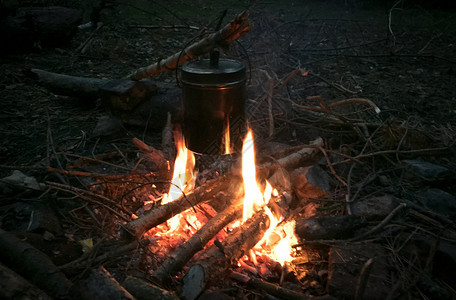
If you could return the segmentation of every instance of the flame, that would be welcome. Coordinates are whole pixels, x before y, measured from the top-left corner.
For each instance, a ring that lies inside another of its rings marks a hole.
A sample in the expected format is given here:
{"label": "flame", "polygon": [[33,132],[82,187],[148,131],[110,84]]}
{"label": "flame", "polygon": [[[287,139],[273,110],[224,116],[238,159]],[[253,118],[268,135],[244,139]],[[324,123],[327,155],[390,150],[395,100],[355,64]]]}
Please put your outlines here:
{"label": "flame", "polygon": [[293,258],[290,253],[291,253],[292,245],[297,244],[298,240],[294,234],[295,221],[291,221],[286,223],[282,226],[282,230],[283,234],[282,238],[277,245],[274,246],[272,250],[273,259],[279,262],[283,266],[287,262],[293,261]]}
{"label": "flame", "polygon": [[230,133],[229,118],[228,120],[225,128],[224,139],[225,153],[223,154],[230,154],[232,153],[230,137]]}
{"label": "flame", "polygon": [[253,139],[253,135],[251,130],[249,130],[243,143],[242,158],[242,174],[244,186],[244,195],[243,218],[243,222],[244,222],[253,215],[255,208],[259,206],[263,206],[265,203],[264,198],[256,179],[256,173],[255,156]]}
{"label": "flame", "polygon": [[[278,191],[272,187],[270,183],[266,181],[265,187],[263,192],[261,192],[260,184],[257,182],[256,175],[255,155],[253,137],[251,130],[249,130],[243,143],[242,158],[242,174],[244,186],[244,193],[243,222],[250,218],[259,207],[263,207],[270,220],[270,226],[260,241],[255,247],[257,255],[265,254],[274,260],[279,262],[282,266],[293,259],[291,255],[292,245],[299,243],[294,233],[295,222],[292,221],[281,224],[283,220],[283,216],[275,216],[267,205],[273,196],[278,196]],[[256,265],[253,253],[253,251],[251,261]]]}
{"label": "flame", "polygon": [[[174,139],[177,151],[176,161],[175,159],[173,174],[170,187],[168,193],[163,196],[162,205],[171,202],[181,197],[184,193],[193,189],[196,177],[196,173],[194,172],[195,158],[193,152],[186,148],[184,138],[180,129],[174,130]],[[169,231],[174,231],[178,226],[180,222],[180,214],[168,220]]]}

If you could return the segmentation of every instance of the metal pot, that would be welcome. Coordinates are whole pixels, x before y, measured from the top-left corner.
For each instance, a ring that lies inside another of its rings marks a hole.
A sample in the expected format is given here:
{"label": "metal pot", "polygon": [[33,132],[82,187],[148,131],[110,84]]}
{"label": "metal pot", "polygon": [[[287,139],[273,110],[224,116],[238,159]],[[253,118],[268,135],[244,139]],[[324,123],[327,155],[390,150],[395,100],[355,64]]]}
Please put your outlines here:
{"label": "metal pot", "polygon": [[246,78],[245,65],[241,62],[229,59],[204,59],[187,63],[182,66],[181,73],[181,79],[183,91],[184,118],[183,131],[187,148],[196,153],[220,155],[241,151],[242,141],[245,131],[245,84]]}

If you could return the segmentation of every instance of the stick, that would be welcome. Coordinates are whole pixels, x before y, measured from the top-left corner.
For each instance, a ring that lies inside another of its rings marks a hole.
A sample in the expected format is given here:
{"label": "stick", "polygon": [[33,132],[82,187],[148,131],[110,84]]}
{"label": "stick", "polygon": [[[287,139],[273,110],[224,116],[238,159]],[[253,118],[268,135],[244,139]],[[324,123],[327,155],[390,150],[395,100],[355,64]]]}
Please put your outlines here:
{"label": "stick", "polygon": [[364,299],[364,295],[365,289],[367,285],[368,280],[372,266],[373,260],[372,258],[369,258],[363,266],[361,270],[360,275],[358,279],[355,294],[355,300],[359,300]]}
{"label": "stick", "polygon": [[265,214],[264,209],[257,212],[240,227],[226,238],[221,244],[221,246],[213,245],[206,251],[201,256],[197,263],[193,264],[183,280],[182,294],[185,299],[194,299],[205,290],[205,288],[216,280],[220,274],[226,271],[232,264],[236,262],[260,241],[266,231],[269,227],[269,217]]}
{"label": "stick", "polygon": [[233,272],[230,274],[230,278],[238,282],[245,284],[247,288],[250,288],[261,292],[265,292],[271,295],[280,299],[301,300],[334,300],[334,298],[328,295],[319,297],[313,297],[309,296],[278,286],[278,285],[263,281],[263,279],[251,278],[246,275],[237,272]]}
{"label": "stick", "polygon": [[[279,166],[288,170],[292,170],[297,168],[306,164],[311,164],[318,156],[317,154],[319,153],[318,148],[313,147],[311,148],[303,148],[298,151],[287,156],[282,158],[278,159],[276,163],[270,162],[263,164],[257,168],[259,174],[267,178],[275,172]],[[317,147],[323,147],[324,143],[322,138],[318,137],[318,138],[311,142],[310,144]]]}
{"label": "stick", "polygon": [[218,214],[211,219],[186,242],[178,247],[172,254],[151,276],[159,283],[169,283],[171,278],[179,271],[183,268],[186,263],[192,258],[194,254],[203,249],[204,246],[221,230],[227,225],[236,219],[240,217],[243,209],[242,203],[232,206],[230,206],[222,212]]}
{"label": "stick", "polygon": [[247,19],[248,11],[245,11],[238,15],[228,24],[218,31],[191,45],[182,53],[180,51],[166,58],[146,67],[141,68],[128,75],[127,78],[135,80],[138,80],[158,74],[166,70],[174,70],[180,65],[199,56],[208,52],[218,45],[226,45],[239,38],[250,30],[250,21]]}

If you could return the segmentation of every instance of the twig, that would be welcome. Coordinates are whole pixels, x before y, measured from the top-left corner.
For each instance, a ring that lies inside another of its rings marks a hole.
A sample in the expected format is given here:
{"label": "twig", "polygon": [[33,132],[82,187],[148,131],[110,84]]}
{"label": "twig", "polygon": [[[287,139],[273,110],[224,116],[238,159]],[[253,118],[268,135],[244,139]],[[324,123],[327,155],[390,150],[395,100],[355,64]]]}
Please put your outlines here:
{"label": "twig", "polygon": [[356,242],[364,238],[373,233],[374,233],[386,225],[401,209],[407,206],[405,203],[401,203],[387,216],[377,225],[368,231],[356,237],[350,239],[344,240],[335,240],[337,239],[329,240],[317,240],[303,241],[302,243],[296,244],[291,247],[295,248],[300,247],[311,244],[331,245],[332,244],[351,242]]}
{"label": "twig", "polygon": [[155,29],[185,29],[200,30],[200,27],[189,25],[143,25],[135,24],[131,24],[126,26],[133,28]]}
{"label": "twig", "polygon": [[104,25],[99,25],[89,36],[86,40],[82,43],[74,50],[74,54],[80,53],[84,53],[86,50],[88,45],[92,40],[95,35],[103,26]]}
{"label": "twig", "polygon": [[380,223],[368,231],[358,236],[348,240],[349,241],[357,241],[362,239],[376,232],[387,224],[401,209],[407,206],[405,203],[401,203],[392,211],[391,211],[389,215],[383,219]]}
{"label": "twig", "polygon": [[360,273],[357,283],[355,293],[355,300],[359,300],[364,299],[364,294],[367,284],[371,269],[372,269],[373,258],[369,258],[363,266]]}
{"label": "twig", "polygon": [[389,11],[388,18],[388,28],[390,35],[391,33],[392,41],[392,47],[396,46],[395,45],[396,39],[392,29],[392,13],[396,6],[403,2],[403,0],[398,0],[391,8]]}
{"label": "twig", "polygon": [[121,210],[122,210],[131,216],[133,213],[127,210],[117,203],[108,198],[98,194],[71,186],[61,184],[54,182],[46,182],[46,184],[52,188],[57,189],[63,191],[70,192],[83,198],[86,200],[102,206],[121,218],[126,221],[129,221],[129,219],[113,209],[113,208],[99,201],[93,199],[87,196],[87,195],[101,199],[116,207]]}

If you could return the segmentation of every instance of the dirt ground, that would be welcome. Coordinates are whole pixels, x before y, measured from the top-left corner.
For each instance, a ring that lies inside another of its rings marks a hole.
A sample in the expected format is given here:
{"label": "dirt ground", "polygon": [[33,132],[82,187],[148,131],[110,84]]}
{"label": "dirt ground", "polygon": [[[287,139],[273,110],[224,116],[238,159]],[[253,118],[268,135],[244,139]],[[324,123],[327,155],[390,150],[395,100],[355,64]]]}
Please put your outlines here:
{"label": "dirt ground", "polygon": [[[0,57],[0,131],[3,139],[0,145],[0,177],[8,176],[17,168],[40,182],[62,181],[62,175],[45,171],[45,167],[64,168],[69,163],[82,157],[94,157],[108,153],[117,153],[111,165],[97,168],[98,172],[111,175],[128,172],[114,166],[119,165],[132,170],[138,161],[138,151],[131,141],[136,137],[157,148],[161,149],[161,130],[125,125],[113,133],[97,136],[93,133],[100,118],[109,114],[101,103],[55,95],[24,74],[24,70],[34,68],[70,75],[101,78],[119,78],[180,50],[206,27],[211,31],[222,9],[229,9],[224,24],[242,10],[250,8],[251,31],[222,55],[244,60],[249,67],[248,110],[252,125],[261,148],[271,141],[293,146],[303,145],[321,135],[326,141],[328,150],[351,156],[386,151],[387,158],[367,159],[365,165],[352,174],[342,167],[336,169],[345,180],[350,177],[353,186],[360,186],[367,174],[382,172],[392,178],[394,193],[411,197],[429,184],[403,177],[401,159],[419,159],[443,165],[451,171],[447,181],[436,183],[443,190],[456,197],[456,153],[454,143],[456,135],[456,11],[438,10],[406,3],[391,9],[393,4],[379,4],[374,1],[256,1],[252,6],[246,1],[197,1],[192,6],[181,0],[159,1],[137,1],[119,3],[101,12],[102,28],[80,30],[68,43],[52,48],[36,46],[32,51]],[[346,99],[369,99],[374,105],[364,103],[344,105],[328,114],[319,115],[320,111],[302,108],[324,104],[311,96],[320,96],[326,106]],[[275,129],[273,135],[269,136],[270,120],[265,96],[272,81],[278,92],[271,107]],[[0,196],[0,201],[5,204],[18,199],[41,199],[36,193],[9,191]],[[156,76],[156,80],[175,84],[175,73],[171,72]],[[86,186],[88,179],[69,177],[65,181],[79,187]],[[376,184],[360,192],[360,197],[375,192]],[[90,37],[90,43],[83,53],[75,50]],[[301,70],[278,90],[279,85],[295,70]],[[80,229],[73,233],[82,237],[93,231]],[[166,28],[175,25],[190,25],[200,28]],[[72,7],[83,7],[77,1],[73,1]],[[94,236],[102,235],[101,231],[94,230]],[[379,114],[374,111],[373,106],[380,108]],[[61,195],[51,193],[57,200]]]}

